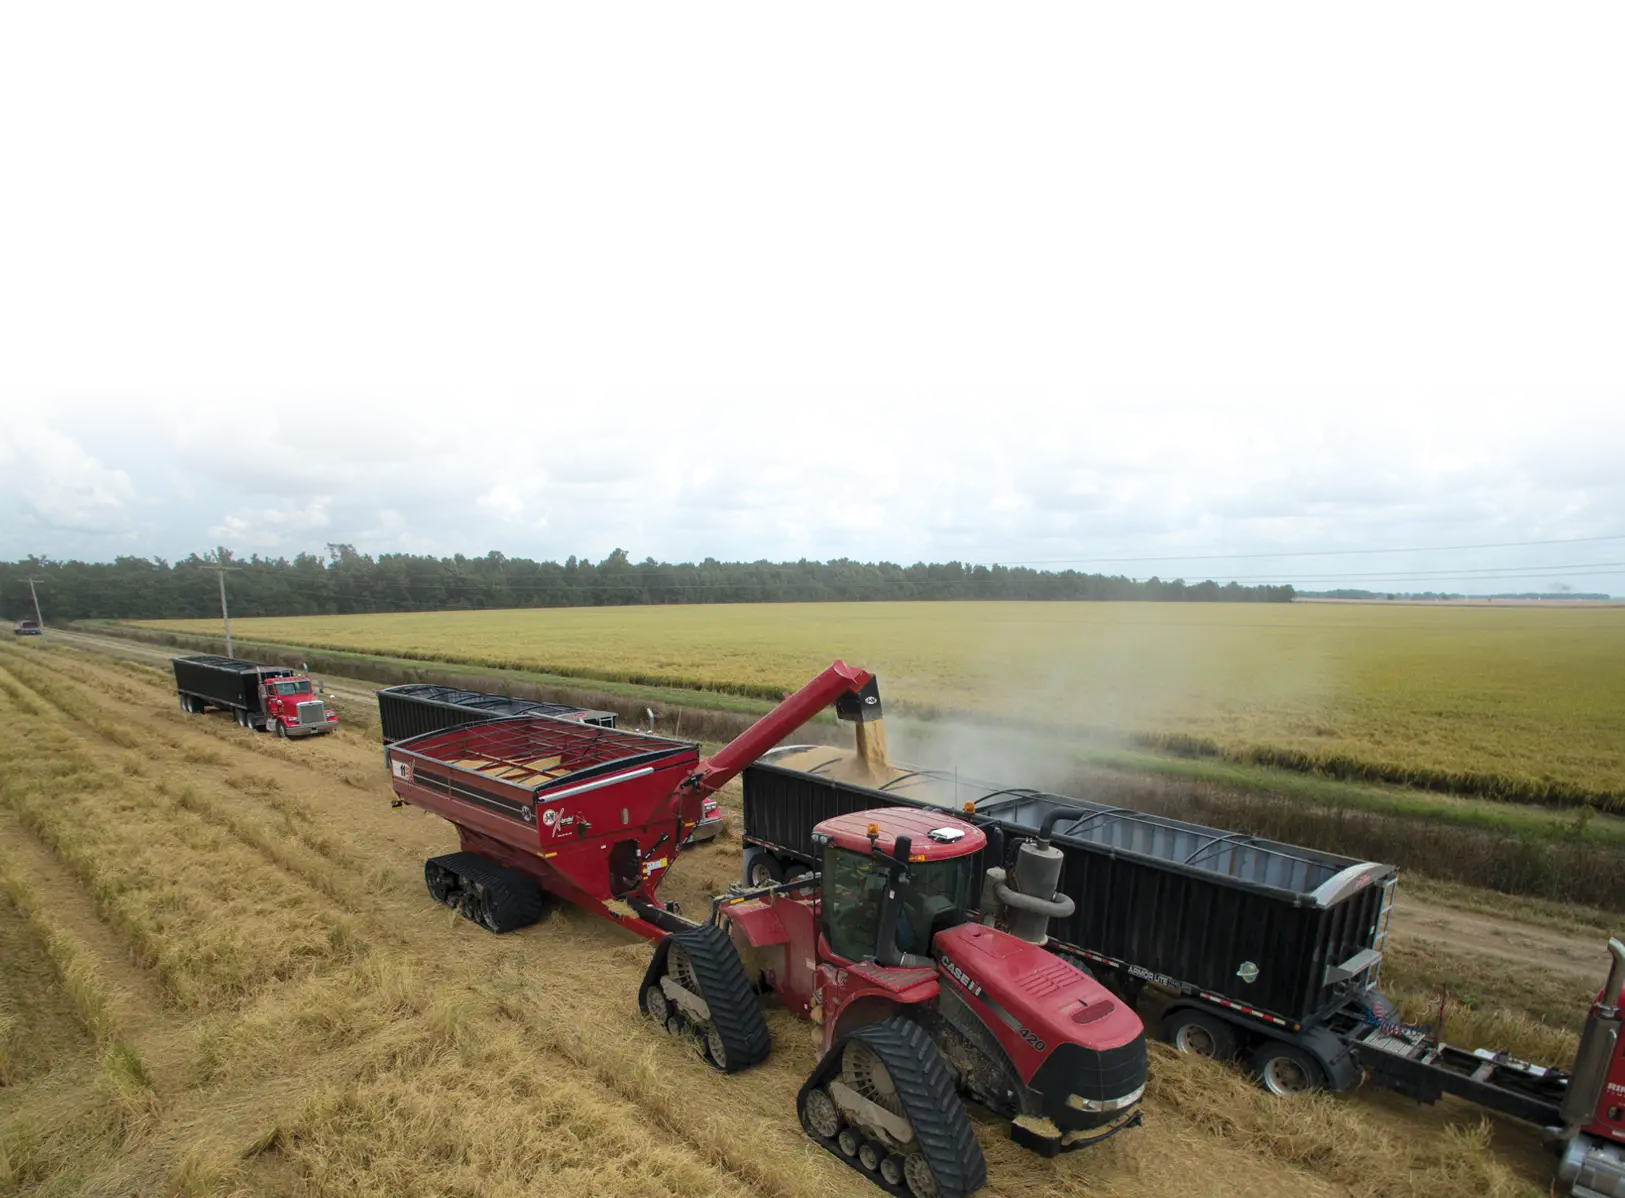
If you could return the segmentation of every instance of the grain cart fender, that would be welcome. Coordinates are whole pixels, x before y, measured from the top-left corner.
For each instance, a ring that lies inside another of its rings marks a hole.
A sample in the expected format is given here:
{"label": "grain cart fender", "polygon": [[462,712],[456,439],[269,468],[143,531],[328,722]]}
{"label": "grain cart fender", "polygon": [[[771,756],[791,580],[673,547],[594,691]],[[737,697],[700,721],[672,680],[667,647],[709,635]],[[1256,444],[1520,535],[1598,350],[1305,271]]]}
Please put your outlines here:
{"label": "grain cart fender", "polygon": [[1172,1027],[1181,1013],[1197,1013],[1230,1026],[1236,1032],[1238,1055],[1242,1059],[1272,1043],[1288,1045],[1307,1053],[1320,1067],[1326,1079],[1325,1088],[1333,1092],[1342,1092],[1352,1088],[1361,1080],[1361,1071],[1344,1040],[1324,1027],[1315,1027],[1296,1032],[1236,1013],[1227,1008],[1209,1003],[1184,1001],[1170,1003],[1163,1011],[1162,1018],[1164,1029]]}
{"label": "grain cart fender", "polygon": [[737,1072],[760,1062],[768,1056],[772,1044],[758,1000],[747,980],[741,961],[727,933],[711,923],[663,937],[657,944],[639,991],[639,1010],[676,1034],[692,1030],[703,1047],[707,1061],[724,1072]]}

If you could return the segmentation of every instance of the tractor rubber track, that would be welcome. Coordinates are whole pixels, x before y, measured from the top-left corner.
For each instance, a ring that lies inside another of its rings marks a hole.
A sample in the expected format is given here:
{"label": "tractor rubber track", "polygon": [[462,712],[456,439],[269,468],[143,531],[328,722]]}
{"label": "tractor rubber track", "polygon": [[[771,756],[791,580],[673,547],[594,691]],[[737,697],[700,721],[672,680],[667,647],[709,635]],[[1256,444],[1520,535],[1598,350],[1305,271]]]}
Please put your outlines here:
{"label": "tractor rubber track", "polygon": [[534,880],[519,872],[499,865],[478,853],[465,851],[429,859],[424,867],[437,866],[457,876],[464,889],[471,887],[483,896],[488,921],[474,921],[496,933],[511,931],[534,923],[542,918],[546,907],[544,894]]}
{"label": "tractor rubber track", "polygon": [[640,989],[639,1006],[647,1012],[642,996],[645,988],[657,984],[666,971],[666,960],[673,943],[682,945],[689,957],[704,1000],[710,1010],[711,1022],[722,1037],[727,1064],[720,1066],[706,1053],[708,1062],[728,1073],[738,1072],[762,1062],[770,1054],[771,1040],[757,994],[752,990],[730,936],[715,925],[707,924],[685,931],[671,934],[660,942]]}
{"label": "tractor rubber track", "polygon": [[822,1137],[812,1129],[806,1114],[806,1098],[811,1091],[839,1077],[846,1044],[860,1040],[878,1055],[891,1077],[914,1135],[918,1150],[930,1166],[940,1198],[966,1198],[987,1183],[986,1163],[961,1101],[933,1039],[919,1025],[907,1019],[895,1016],[861,1027],[837,1041],[802,1087],[797,1097],[797,1113],[807,1134],[875,1185],[898,1198],[912,1198],[906,1182],[892,1184],[840,1150],[835,1137]]}

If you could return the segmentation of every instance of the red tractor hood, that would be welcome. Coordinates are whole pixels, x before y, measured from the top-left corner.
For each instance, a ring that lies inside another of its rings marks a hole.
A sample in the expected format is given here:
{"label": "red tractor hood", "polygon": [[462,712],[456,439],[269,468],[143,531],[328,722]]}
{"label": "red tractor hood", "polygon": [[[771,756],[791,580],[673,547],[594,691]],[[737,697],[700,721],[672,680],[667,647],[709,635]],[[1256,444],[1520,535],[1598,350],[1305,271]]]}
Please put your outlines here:
{"label": "red tractor hood", "polygon": [[998,1022],[989,1024],[1005,1043],[1025,1080],[1029,1081],[1047,1047],[1070,1042],[1098,1052],[1128,1045],[1143,1035],[1144,1027],[1138,1015],[1080,969],[1045,949],[988,926],[966,923],[939,932],[932,944],[944,968],[944,984],[956,987],[964,997],[989,1010]]}

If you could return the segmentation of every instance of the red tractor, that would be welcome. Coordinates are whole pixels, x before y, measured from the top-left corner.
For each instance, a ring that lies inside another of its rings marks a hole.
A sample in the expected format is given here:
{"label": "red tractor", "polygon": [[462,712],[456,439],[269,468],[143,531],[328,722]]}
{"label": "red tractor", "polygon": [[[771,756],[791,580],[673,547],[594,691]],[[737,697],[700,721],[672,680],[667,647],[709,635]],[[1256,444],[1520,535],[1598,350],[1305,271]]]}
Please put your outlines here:
{"label": "red tractor", "polygon": [[[975,866],[987,840],[979,828],[947,815],[908,809],[877,809],[837,817],[817,825],[824,855],[821,874],[746,892],[715,903],[712,921],[661,941],[645,979],[639,1006],[671,1033],[692,1040],[715,1067],[732,1070],[766,1055],[766,1031],[749,980],[823,1027],[823,1059],[799,1092],[798,1113],[809,1135],[898,1194],[968,1194],[985,1182],[985,1166],[959,1095],[963,1094],[1010,1121],[1013,1139],[1046,1154],[1091,1144],[1137,1121],[1147,1071],[1144,1029],[1136,1013],[1076,967],[1028,940],[969,918],[981,879]],[[1039,903],[1060,905],[1051,892],[1029,896]]]}
{"label": "red tractor", "polygon": [[1144,1029],[1137,1015],[1085,972],[1043,949],[1048,918],[1070,914],[1071,901],[1056,891],[1062,854],[1047,842],[1052,822],[1019,847],[1013,869],[979,870],[985,832],[951,815],[900,807],[863,811],[819,823],[822,873],[712,899],[709,917],[698,925],[654,899],[655,884],[703,811],[703,799],[832,699],[841,718],[865,722],[880,718],[873,676],[838,662],[709,760],[692,744],[536,716],[465,726],[399,742],[388,749],[397,800],[433,809],[457,824],[465,851],[425,863],[429,892],[494,932],[521,925],[541,915],[541,888],[659,942],[638,996],[640,1009],[722,1071],[735,1072],[764,1060],[771,1048],[757,988],[822,1026],[824,1054],[797,1099],[807,1133],[886,1190],[899,1195],[968,1195],[986,1182],[986,1165],[965,1113],[962,1095],[1009,1120],[1013,1139],[1046,1154],[1084,1146],[1137,1123],[1147,1070]]}

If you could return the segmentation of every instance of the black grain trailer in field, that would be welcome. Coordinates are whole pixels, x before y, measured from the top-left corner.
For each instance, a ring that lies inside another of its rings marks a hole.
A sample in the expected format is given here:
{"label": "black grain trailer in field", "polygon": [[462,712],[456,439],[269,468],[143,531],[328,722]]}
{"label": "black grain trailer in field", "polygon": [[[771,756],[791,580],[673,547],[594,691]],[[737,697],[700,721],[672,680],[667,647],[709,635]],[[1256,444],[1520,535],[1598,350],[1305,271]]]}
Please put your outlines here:
{"label": "black grain trailer in field", "polygon": [[338,716],[327,708],[309,677],[293,669],[214,655],[197,655],[171,658],[181,710],[194,715],[211,706],[232,711],[239,725],[284,736],[298,737],[333,731],[338,725]]}
{"label": "black grain trailer in field", "polygon": [[591,725],[614,728],[617,718],[614,712],[585,709],[568,705],[541,702],[432,684],[406,684],[379,690],[377,694],[383,742],[386,746],[400,740],[464,724],[522,716],[549,715]]}
{"label": "black grain trailer in field", "polygon": [[849,752],[794,745],[774,751],[744,771],[745,883],[758,885],[817,868],[821,851],[813,842],[814,825],[833,816],[898,804],[939,808],[983,827],[989,840],[978,869],[1010,869],[1023,842],[1048,842],[1062,855],[1055,899],[1071,908],[1050,923],[1048,946],[1136,1001],[1147,985],[1165,997],[1163,1034],[1181,1050],[1248,1062],[1264,1087],[1278,1094],[1353,1087],[1365,1072],[1384,1087],[1430,1102],[1450,1093],[1543,1126],[1556,1124],[1568,1074],[1482,1051],[1468,1052],[1432,1042],[1423,1029],[1400,1026],[1375,988],[1398,880],[1395,866],[1361,861],[1113,806],[1027,789],[994,787],[935,771],[894,771],[876,786],[832,777],[854,769]]}

